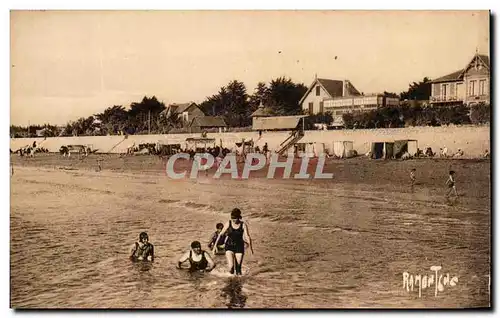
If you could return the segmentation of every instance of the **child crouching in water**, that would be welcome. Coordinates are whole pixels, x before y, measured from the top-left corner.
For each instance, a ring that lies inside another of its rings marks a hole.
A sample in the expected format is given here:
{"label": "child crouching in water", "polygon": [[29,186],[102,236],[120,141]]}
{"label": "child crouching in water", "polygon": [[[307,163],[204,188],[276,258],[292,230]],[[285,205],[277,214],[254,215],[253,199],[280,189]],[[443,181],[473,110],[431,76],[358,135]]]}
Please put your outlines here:
{"label": "child crouching in water", "polygon": [[212,248],[216,245],[216,253],[224,253],[225,244],[226,236],[225,234],[222,234],[218,242],[216,243],[217,238],[222,230],[224,226],[222,223],[217,223],[216,228],[216,230],[212,236],[208,245],[209,249],[214,249]]}
{"label": "child crouching in water", "polygon": [[154,246],[149,242],[149,238],[147,232],[142,232],[139,236],[139,241],[135,243],[131,250],[130,260],[135,261],[145,261],[150,260],[152,263],[154,260]]}

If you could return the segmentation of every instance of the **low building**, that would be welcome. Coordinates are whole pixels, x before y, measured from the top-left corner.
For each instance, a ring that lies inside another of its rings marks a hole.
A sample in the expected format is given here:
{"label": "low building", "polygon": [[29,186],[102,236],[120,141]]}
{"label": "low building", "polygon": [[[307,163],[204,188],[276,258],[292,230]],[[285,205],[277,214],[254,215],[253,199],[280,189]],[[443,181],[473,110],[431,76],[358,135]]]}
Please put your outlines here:
{"label": "low building", "polygon": [[192,133],[196,133],[205,131],[211,129],[219,129],[219,131],[222,131],[222,129],[227,127],[227,125],[222,117],[207,116],[204,116],[200,117],[196,117],[192,119],[188,126],[189,128],[189,132]]}
{"label": "low building", "polygon": [[168,117],[173,113],[178,113],[180,117],[184,123],[189,123],[196,117],[204,117],[205,115],[203,111],[198,107],[196,103],[190,102],[191,103],[175,104],[170,104],[161,114]]}
{"label": "low building", "polygon": [[481,102],[490,103],[490,61],[488,56],[477,53],[474,56],[464,68],[431,81],[431,94],[430,103],[433,105],[459,105],[463,104],[470,105],[476,104]]}

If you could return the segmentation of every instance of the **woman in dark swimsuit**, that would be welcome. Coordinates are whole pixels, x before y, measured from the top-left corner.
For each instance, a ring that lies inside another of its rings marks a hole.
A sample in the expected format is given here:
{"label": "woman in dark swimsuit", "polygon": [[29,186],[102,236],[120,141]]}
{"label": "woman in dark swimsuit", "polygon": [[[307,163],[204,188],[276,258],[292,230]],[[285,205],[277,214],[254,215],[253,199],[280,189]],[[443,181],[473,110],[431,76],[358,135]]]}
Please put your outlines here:
{"label": "woman in dark swimsuit", "polygon": [[182,263],[189,261],[190,265],[189,271],[211,271],[215,266],[215,264],[211,257],[209,253],[201,249],[201,243],[197,241],[191,242],[191,249],[182,255],[178,262],[178,268],[182,268]]}
{"label": "woman in dark swimsuit", "polygon": [[224,226],[217,239],[218,242],[220,236],[225,233],[227,237],[225,245],[226,257],[230,274],[242,275],[241,270],[245,247],[245,244],[248,244],[253,255],[253,248],[247,224],[241,221],[241,212],[237,207],[231,211],[231,219]]}

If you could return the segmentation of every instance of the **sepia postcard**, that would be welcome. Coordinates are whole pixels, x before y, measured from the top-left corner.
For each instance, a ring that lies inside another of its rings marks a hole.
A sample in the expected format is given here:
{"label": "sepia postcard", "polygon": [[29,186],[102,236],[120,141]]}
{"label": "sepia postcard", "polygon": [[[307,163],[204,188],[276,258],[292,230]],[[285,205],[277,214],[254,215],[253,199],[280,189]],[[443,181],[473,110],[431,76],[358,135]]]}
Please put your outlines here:
{"label": "sepia postcard", "polygon": [[491,308],[492,209],[491,204],[491,62],[490,11],[336,11],[332,10],[226,11],[104,11],[10,10],[10,308],[15,309],[471,309]]}

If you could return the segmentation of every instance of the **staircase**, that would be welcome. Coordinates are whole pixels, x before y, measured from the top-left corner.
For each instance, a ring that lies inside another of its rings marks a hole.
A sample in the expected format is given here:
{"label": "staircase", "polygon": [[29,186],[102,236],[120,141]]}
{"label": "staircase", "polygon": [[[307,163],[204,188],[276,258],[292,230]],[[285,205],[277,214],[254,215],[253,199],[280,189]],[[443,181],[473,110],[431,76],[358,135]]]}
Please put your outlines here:
{"label": "staircase", "polygon": [[283,155],[289,148],[295,144],[304,136],[304,132],[300,129],[299,130],[295,130],[291,132],[290,136],[284,141],[280,144],[281,148],[277,151],[278,155]]}

